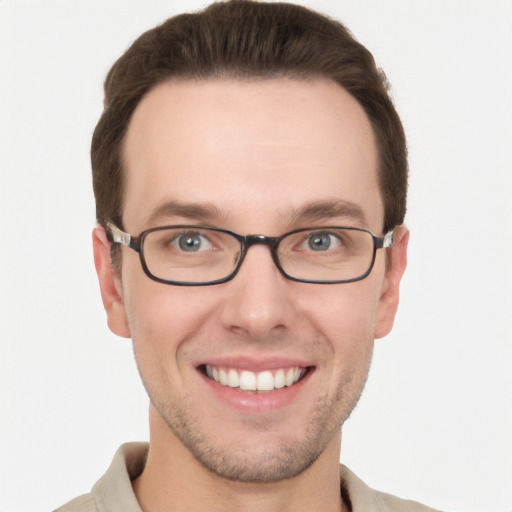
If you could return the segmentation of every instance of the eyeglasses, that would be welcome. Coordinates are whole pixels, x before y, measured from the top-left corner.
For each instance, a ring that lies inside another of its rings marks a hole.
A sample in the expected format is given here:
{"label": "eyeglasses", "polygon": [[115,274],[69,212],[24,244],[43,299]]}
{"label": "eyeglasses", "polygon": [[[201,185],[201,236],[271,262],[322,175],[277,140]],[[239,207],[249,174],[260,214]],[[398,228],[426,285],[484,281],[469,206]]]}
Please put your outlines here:
{"label": "eyeglasses", "polygon": [[368,276],[374,264],[377,249],[390,247],[393,243],[393,230],[380,237],[376,237],[368,230],[351,227],[321,227],[297,229],[278,237],[255,235],[244,236],[223,229],[190,225],[182,225],[155,227],[144,231],[137,237],[127,234],[111,223],[107,223],[107,236],[111,242],[124,245],[138,252],[144,272],[153,280],[166,284],[184,286],[200,286],[224,283],[234,278],[241,266],[250,246],[260,244],[269,246],[275,264],[283,276],[293,281],[322,284],[346,283],[361,280]]}

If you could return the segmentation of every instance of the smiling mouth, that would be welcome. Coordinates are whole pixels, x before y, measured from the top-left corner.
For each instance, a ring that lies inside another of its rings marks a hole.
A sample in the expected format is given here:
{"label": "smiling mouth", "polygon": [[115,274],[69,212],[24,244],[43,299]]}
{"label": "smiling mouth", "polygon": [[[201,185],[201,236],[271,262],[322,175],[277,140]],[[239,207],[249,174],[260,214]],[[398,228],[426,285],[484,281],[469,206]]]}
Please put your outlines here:
{"label": "smiling mouth", "polygon": [[247,370],[240,370],[232,368],[224,368],[207,365],[202,365],[202,371],[205,376],[223,386],[228,387],[242,391],[250,391],[267,392],[292,386],[302,380],[309,370],[309,368],[294,367],[254,372]]}

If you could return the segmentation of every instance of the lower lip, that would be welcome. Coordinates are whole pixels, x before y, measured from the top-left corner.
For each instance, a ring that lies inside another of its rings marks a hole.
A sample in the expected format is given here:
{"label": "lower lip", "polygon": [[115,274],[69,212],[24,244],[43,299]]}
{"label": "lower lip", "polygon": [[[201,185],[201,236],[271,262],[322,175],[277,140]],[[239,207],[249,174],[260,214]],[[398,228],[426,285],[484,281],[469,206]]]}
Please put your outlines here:
{"label": "lower lip", "polygon": [[305,376],[299,381],[291,386],[264,392],[260,392],[242,391],[237,388],[222,385],[202,374],[201,374],[205,382],[216,397],[226,404],[235,409],[241,410],[247,413],[262,413],[271,411],[281,409],[293,403],[297,396],[308,382],[313,372],[310,367]]}

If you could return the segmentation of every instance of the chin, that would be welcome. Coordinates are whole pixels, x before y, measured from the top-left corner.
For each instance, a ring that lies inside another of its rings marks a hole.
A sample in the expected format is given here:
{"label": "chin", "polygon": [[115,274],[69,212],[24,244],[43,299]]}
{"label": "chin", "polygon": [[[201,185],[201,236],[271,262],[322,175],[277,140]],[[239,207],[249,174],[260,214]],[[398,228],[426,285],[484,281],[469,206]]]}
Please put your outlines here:
{"label": "chin", "polygon": [[248,431],[236,433],[225,428],[214,436],[202,423],[199,416],[170,407],[163,407],[158,409],[173,437],[209,472],[217,476],[230,481],[252,483],[266,483],[277,482],[295,477],[307,470],[327,449],[329,445],[334,446],[339,450],[339,435],[343,418],[341,414],[337,416],[331,412],[329,420],[325,421],[326,413],[320,406],[309,420],[305,431],[277,432],[274,427],[257,429],[255,424],[246,425]]}

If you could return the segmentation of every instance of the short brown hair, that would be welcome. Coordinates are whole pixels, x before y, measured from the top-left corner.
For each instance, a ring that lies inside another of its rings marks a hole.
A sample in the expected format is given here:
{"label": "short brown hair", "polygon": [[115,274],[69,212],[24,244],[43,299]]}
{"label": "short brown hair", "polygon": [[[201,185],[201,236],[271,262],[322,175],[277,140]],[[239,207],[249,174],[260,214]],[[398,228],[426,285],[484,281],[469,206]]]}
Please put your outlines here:
{"label": "short brown hair", "polygon": [[233,0],[213,4],[200,12],[175,16],[141,35],[115,63],[106,77],[104,110],[92,138],[91,154],[97,221],[104,226],[108,220],[122,227],[122,204],[123,192],[122,149],[124,137],[133,112],[144,95],[158,84],[171,79],[254,78],[290,77],[298,79],[324,78],[333,80],[351,94],[365,110],[376,136],[380,160],[378,179],[385,210],[383,230],[388,230],[402,223],[405,217],[408,169],[405,134],[398,115],[389,96],[386,78],[367,49],[358,42],[342,24],[304,7],[285,3],[264,3],[246,0]]}

